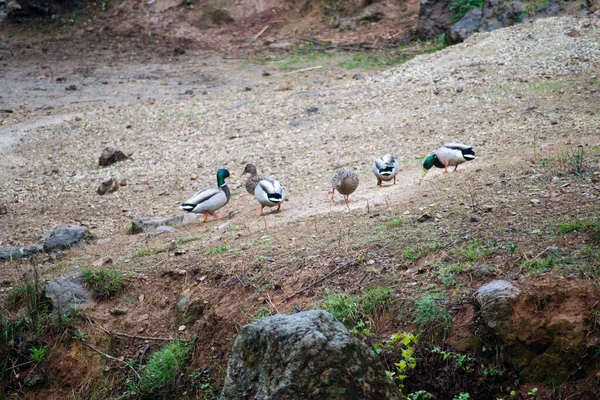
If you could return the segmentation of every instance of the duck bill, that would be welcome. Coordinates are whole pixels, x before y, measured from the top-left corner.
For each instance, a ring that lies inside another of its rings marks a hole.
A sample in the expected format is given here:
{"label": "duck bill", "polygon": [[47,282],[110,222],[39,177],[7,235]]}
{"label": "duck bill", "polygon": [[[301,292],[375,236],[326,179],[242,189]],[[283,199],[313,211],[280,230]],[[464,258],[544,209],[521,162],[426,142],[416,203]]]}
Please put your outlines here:
{"label": "duck bill", "polygon": [[236,175],[232,174],[230,174],[229,178],[235,179],[238,178]]}
{"label": "duck bill", "polygon": [[422,177],[423,177],[427,174],[429,170],[424,168],[423,167]]}

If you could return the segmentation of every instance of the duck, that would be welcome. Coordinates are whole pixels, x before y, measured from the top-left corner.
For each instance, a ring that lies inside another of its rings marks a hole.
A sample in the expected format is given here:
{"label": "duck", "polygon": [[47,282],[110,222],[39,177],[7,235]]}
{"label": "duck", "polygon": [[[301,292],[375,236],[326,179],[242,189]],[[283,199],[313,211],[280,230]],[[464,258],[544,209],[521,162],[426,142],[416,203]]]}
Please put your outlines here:
{"label": "duck", "polygon": [[395,185],[396,183],[396,176],[399,172],[400,168],[399,164],[395,157],[391,154],[387,154],[376,159],[372,167],[372,170],[377,179],[377,183],[379,187],[382,187],[382,181],[389,181],[393,179]]}
{"label": "duck", "polygon": [[260,180],[256,186],[254,192],[256,198],[260,204],[260,217],[265,215],[263,210],[265,206],[272,207],[277,205],[277,211],[281,209],[281,204],[285,198],[285,192],[279,181],[266,178]]}
{"label": "duck", "polygon": [[454,172],[457,168],[462,163],[476,159],[475,154],[471,146],[459,143],[448,143],[440,147],[436,152],[425,159],[423,165],[424,170],[422,175],[424,175],[434,166],[444,169],[443,173],[448,172],[448,166],[454,166]]}
{"label": "duck", "polygon": [[252,164],[246,164],[245,168],[241,175],[249,174],[249,175],[245,183],[245,188],[249,194],[254,195],[255,193],[255,189],[258,184],[261,180],[266,179],[266,177],[258,175],[256,167]]}
{"label": "duck", "polygon": [[217,171],[217,188],[207,188],[200,190],[182,204],[180,208],[188,212],[197,213],[205,213],[204,222],[208,222],[208,216],[210,215],[216,218],[221,218],[221,216],[215,212],[227,204],[230,198],[231,194],[226,182],[225,179],[229,177],[233,177],[227,169],[222,168]]}
{"label": "duck", "polygon": [[334,197],[335,189],[344,196],[346,203],[348,203],[348,199],[349,195],[353,193],[357,188],[359,183],[359,179],[357,173],[347,168],[343,167],[337,170],[331,179],[332,189],[330,203],[335,202]]}

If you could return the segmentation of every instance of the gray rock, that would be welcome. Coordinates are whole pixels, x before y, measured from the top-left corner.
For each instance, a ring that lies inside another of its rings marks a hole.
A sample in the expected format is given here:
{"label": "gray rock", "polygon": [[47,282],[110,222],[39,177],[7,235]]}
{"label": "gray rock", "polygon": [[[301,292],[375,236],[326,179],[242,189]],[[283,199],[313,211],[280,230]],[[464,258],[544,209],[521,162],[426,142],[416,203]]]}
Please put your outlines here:
{"label": "gray rock", "polygon": [[37,253],[42,251],[42,245],[34,245],[36,246],[20,247],[9,247],[0,249],[0,261],[9,261],[17,259],[26,258],[34,255]]}
{"label": "gray rock", "polygon": [[453,13],[450,9],[450,5],[455,0],[422,0],[420,5],[419,14],[419,18],[417,32],[418,37],[425,40],[435,39],[448,30],[451,25],[451,20]]}
{"label": "gray rock", "polygon": [[118,181],[116,179],[112,178],[107,181],[101,183],[97,190],[98,195],[103,195],[107,193],[111,193],[115,192],[119,189],[120,185]]}
{"label": "gray rock", "polygon": [[233,348],[233,352],[228,364],[228,370],[220,400],[256,399],[260,400],[325,399],[337,398],[348,399],[404,399],[396,386],[387,376],[384,369],[375,353],[358,339],[350,336],[347,329],[329,313],[322,310],[314,310],[290,315],[277,315],[260,319],[241,328]]}
{"label": "gray rock", "polygon": [[458,22],[450,27],[446,35],[447,42],[451,44],[461,42],[471,35],[476,32],[487,32],[514,25],[522,21],[522,17],[526,11],[525,5],[519,1],[505,2],[502,0],[486,0],[482,8],[476,8],[471,10]]}
{"label": "gray rock", "polygon": [[483,23],[482,18],[483,14],[481,8],[474,8],[469,11],[462,19],[450,27],[446,34],[446,39],[448,43],[453,44],[462,42],[474,33],[477,32]]}
{"label": "gray rock", "polygon": [[44,243],[43,249],[47,254],[57,250],[61,250],[84,244],[92,240],[94,236],[90,233],[88,228],[83,226],[67,226],[52,231]]}
{"label": "gray rock", "polygon": [[[170,227],[184,222],[184,215],[178,215],[178,216],[166,218],[134,218],[132,222],[131,229],[131,234],[144,233],[156,233],[160,227]],[[165,233],[164,229],[162,233]]]}
{"label": "gray rock", "polygon": [[150,233],[150,235],[155,236],[161,235],[162,234],[174,232],[176,231],[176,229],[170,226],[158,226],[158,227],[154,229],[154,231]]}
{"label": "gray rock", "polygon": [[23,383],[26,387],[32,387],[44,382],[45,378],[43,373],[41,371],[37,370],[33,370],[24,378]]}
{"label": "gray rock", "polygon": [[193,298],[190,293],[182,293],[178,299],[174,307],[174,326],[178,327],[182,325],[186,325],[190,326],[202,316],[207,306],[207,302],[203,301],[202,299],[197,297]]}
{"label": "gray rock", "polygon": [[85,307],[93,302],[92,297],[85,287],[85,283],[82,272],[74,274],[68,275],[59,278],[55,281],[48,283],[45,290],[45,296],[52,300],[53,307],[53,314],[56,315]]}
{"label": "gray rock", "polygon": [[107,166],[113,164],[117,162],[122,161],[129,159],[129,158],[126,154],[119,150],[117,150],[111,147],[106,147],[103,151],[99,159],[99,166]]}
{"label": "gray rock", "polygon": [[489,327],[493,328],[498,325],[498,319],[502,318],[510,312],[510,302],[518,296],[520,292],[520,290],[509,282],[504,280],[495,280],[480,287],[475,293],[475,297],[481,308],[482,314]]}

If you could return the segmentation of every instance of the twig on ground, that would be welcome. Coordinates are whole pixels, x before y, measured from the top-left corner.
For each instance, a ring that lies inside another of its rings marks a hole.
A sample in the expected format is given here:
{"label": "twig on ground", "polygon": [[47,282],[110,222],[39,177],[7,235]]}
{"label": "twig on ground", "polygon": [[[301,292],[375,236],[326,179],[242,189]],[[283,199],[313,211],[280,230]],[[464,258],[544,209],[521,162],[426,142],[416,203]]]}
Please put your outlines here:
{"label": "twig on ground", "polygon": [[288,72],[270,75],[271,77],[282,76],[296,73],[305,72],[313,70],[315,70],[323,68],[322,64],[321,66],[311,67],[297,70]]}
{"label": "twig on ground", "polygon": [[138,372],[137,372],[133,366],[123,360],[105,353],[85,342],[81,342],[83,345],[91,349],[99,354],[104,356],[105,357],[122,363],[129,367],[135,374],[139,381],[140,379],[141,381],[141,377]]}
{"label": "twig on ground", "polygon": [[269,27],[268,25],[264,27],[254,38],[255,40],[259,38]]}
{"label": "twig on ground", "polygon": [[169,338],[155,337],[151,337],[134,335],[118,332],[112,332],[113,335],[131,338],[143,340],[167,341],[181,340],[182,339]]}

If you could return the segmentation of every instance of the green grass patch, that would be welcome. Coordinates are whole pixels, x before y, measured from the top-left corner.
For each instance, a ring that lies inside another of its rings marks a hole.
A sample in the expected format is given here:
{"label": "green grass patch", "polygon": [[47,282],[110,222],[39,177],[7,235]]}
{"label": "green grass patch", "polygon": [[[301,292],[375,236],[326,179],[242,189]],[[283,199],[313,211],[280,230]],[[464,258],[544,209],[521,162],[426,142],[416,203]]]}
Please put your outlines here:
{"label": "green grass patch", "polygon": [[90,289],[94,297],[104,299],[111,297],[122,290],[125,286],[124,280],[127,275],[115,270],[107,268],[102,268],[95,270],[86,267],[83,271],[84,280]]}
{"label": "green grass patch", "polygon": [[403,225],[403,220],[399,218],[393,218],[385,223],[385,226],[389,228],[398,227]]}
{"label": "green grass patch", "polygon": [[450,254],[459,256],[463,258],[467,261],[476,261],[490,257],[494,253],[494,249],[490,247],[481,240],[475,239],[465,243],[461,246],[452,248]]}
{"label": "green grass patch", "polygon": [[145,257],[155,255],[163,252],[167,249],[161,248],[148,248],[144,249],[133,249],[132,252],[135,258],[136,257]]}
{"label": "green grass patch", "polygon": [[375,312],[378,307],[383,307],[387,306],[391,303],[392,299],[392,293],[389,288],[379,287],[381,288],[368,289],[359,297],[358,302],[363,315],[371,315]]}
{"label": "green grass patch", "polygon": [[223,253],[227,251],[227,246],[223,245],[215,248],[209,249],[209,250],[205,252],[205,255],[209,256]]}
{"label": "green grass patch", "polygon": [[579,221],[573,221],[562,223],[557,226],[557,230],[562,234],[567,234],[575,231],[579,231],[581,232],[587,229],[592,228],[596,225],[592,222],[586,221],[577,220]]}
{"label": "green grass patch", "polygon": [[369,325],[368,318],[379,310],[390,305],[392,300],[392,293],[390,289],[381,287],[367,290],[359,296],[354,296],[342,293],[325,295],[323,303],[323,309],[327,310],[350,329],[360,328],[362,331],[366,331],[365,327]]}
{"label": "green grass patch", "polygon": [[543,258],[537,258],[532,260],[528,260],[524,261],[523,265],[523,269],[529,272],[545,272],[551,270],[557,263],[555,258],[551,257],[545,257]]}
{"label": "green grass patch", "polygon": [[452,316],[441,303],[446,298],[429,295],[427,295],[416,301],[413,309],[414,323],[421,336],[427,336],[434,340],[442,340],[446,337],[452,325]]}
{"label": "green grass patch", "polygon": [[166,398],[175,393],[179,393],[181,389],[179,383],[188,364],[191,350],[190,344],[186,342],[175,341],[166,345],[156,352],[152,354],[147,364],[143,366],[140,371],[141,380],[136,384],[131,381],[130,389],[135,392],[149,398]]}
{"label": "green grass patch", "polygon": [[199,237],[195,236],[197,237],[181,238],[177,238],[176,241],[176,245],[181,246],[191,242],[197,241],[201,240],[201,237]]}
{"label": "green grass patch", "polygon": [[415,261],[431,253],[435,252],[444,248],[444,245],[436,239],[430,239],[422,244],[414,246],[406,247],[402,248],[402,259],[405,261]]}

